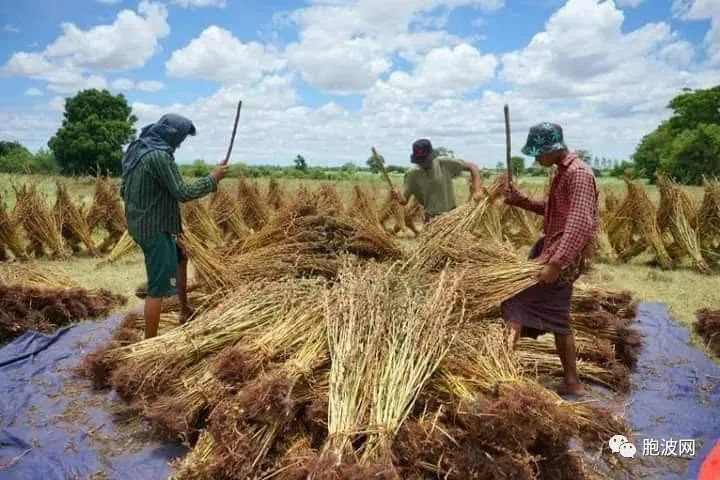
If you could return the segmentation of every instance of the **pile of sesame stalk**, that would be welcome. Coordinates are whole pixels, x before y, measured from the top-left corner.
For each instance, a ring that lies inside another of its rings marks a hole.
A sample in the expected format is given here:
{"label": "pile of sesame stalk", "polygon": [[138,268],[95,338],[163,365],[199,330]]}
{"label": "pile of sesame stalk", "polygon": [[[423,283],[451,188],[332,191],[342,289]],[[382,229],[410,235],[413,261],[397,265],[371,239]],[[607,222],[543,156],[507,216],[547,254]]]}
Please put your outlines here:
{"label": "pile of sesame stalk", "polygon": [[[84,371],[98,387],[113,388],[126,403],[126,410],[147,420],[162,437],[187,444],[191,451],[175,465],[175,479],[498,478],[591,478],[581,456],[570,449],[579,442],[594,451],[609,437],[628,428],[600,407],[565,402],[539,383],[562,372],[556,354],[545,338],[523,341],[517,352],[509,352],[499,311],[501,302],[535,283],[540,265],[522,258],[495,233],[502,216],[488,219],[499,185],[492,186],[486,199],[462,206],[428,226],[414,248],[403,250],[372,218],[358,213],[367,207],[341,208],[329,185],[316,192],[300,191],[301,200],[291,201],[267,219],[265,225],[242,240],[210,247],[195,228],[187,228],[181,241],[192,262],[203,303],[194,321],[166,329],[154,339],[141,340],[142,322],[123,322],[123,333],[85,358]],[[580,287],[573,302],[573,318],[581,353],[580,374],[588,381],[623,392],[639,342],[630,339],[633,306],[628,296]],[[608,472],[614,468],[614,458],[604,455],[598,461]],[[596,341],[589,335],[593,328],[600,332]]]}
{"label": "pile of sesame stalk", "polygon": [[96,247],[92,238],[91,231],[86,219],[79,207],[74,204],[65,185],[57,181],[56,203],[54,209],[54,214],[62,235],[66,242],[74,251],[79,250],[78,246],[80,243],[84,244],[88,252],[94,256],[98,256],[99,252]]}

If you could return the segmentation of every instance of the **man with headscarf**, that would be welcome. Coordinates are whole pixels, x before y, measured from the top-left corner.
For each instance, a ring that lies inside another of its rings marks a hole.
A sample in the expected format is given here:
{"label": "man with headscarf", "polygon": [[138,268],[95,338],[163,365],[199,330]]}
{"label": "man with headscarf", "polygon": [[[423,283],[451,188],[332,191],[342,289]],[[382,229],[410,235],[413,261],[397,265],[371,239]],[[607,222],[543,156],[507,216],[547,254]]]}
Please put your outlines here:
{"label": "man with headscarf", "polygon": [[556,166],[547,200],[531,200],[510,184],[506,192],[506,203],[544,216],[544,235],[532,249],[530,256],[544,265],[539,277],[539,283],[529,288],[502,304],[502,316],[510,325],[509,342],[513,348],[520,336],[536,337],[544,332],[552,332],[564,371],[564,380],[557,389],[562,394],[581,395],[585,392],[577,374],[575,341],[570,322],[570,312],[573,283],[587,269],[599,220],[598,188],[592,169],[574,152],[570,151],[564,142],[562,128],[556,124],[546,122],[534,126],[530,129],[526,144],[522,150],[524,154],[535,157],[537,162],[544,167]]}
{"label": "man with headscarf", "polygon": [[402,205],[406,205],[413,196],[424,208],[424,219],[426,223],[430,221],[435,217],[456,208],[456,203],[453,183],[453,179],[461,175],[465,171],[470,171],[472,196],[473,200],[479,200],[482,196],[482,174],[474,163],[442,155],[438,150],[434,149],[429,139],[419,139],[414,142],[412,147],[411,162],[418,167],[406,173],[404,193],[393,191],[393,195]]}
{"label": "man with headscarf", "polygon": [[227,166],[219,164],[211,175],[188,184],[184,181],[174,160],[174,153],[188,135],[195,135],[196,129],[190,120],[175,114],[165,114],[157,122],[143,128],[139,138],[130,144],[123,159],[121,192],[125,205],[125,212],[129,234],[138,244],[144,253],[147,276],[148,290],[144,311],[145,321],[145,337],[150,338],[157,334],[163,298],[178,295],[181,306],[180,323],[187,321],[193,313],[187,302],[187,259],[175,239],[182,231],[179,203],[194,200],[217,190],[218,182],[226,176]]}

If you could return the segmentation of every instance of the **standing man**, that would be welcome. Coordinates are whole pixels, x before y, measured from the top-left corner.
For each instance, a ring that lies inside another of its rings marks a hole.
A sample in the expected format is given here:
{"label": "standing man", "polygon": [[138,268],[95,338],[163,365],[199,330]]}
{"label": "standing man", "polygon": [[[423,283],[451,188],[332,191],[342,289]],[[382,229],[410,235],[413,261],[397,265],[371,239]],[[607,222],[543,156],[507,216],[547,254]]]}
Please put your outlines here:
{"label": "standing man", "polygon": [[406,205],[412,196],[424,207],[424,219],[427,224],[434,217],[452,210],[456,207],[453,179],[461,175],[463,171],[470,171],[472,186],[472,199],[478,201],[482,196],[482,176],[480,171],[474,163],[443,156],[433,148],[429,139],[419,139],[413,143],[410,159],[418,168],[413,169],[406,174],[404,182],[405,186],[404,194],[394,190],[393,195],[402,205]]}
{"label": "standing man", "polygon": [[547,201],[532,201],[509,184],[506,193],[506,203],[544,216],[544,235],[533,248],[530,256],[544,265],[539,277],[539,283],[508,300],[502,304],[502,316],[510,325],[510,344],[513,348],[521,336],[535,337],[546,332],[552,332],[564,371],[564,380],[557,389],[560,394],[582,395],[584,391],[577,373],[575,340],[570,324],[570,311],[573,282],[587,269],[599,220],[598,189],[592,169],[580,159],[576,153],[569,151],[564,142],[562,129],[558,124],[542,123],[531,128],[526,143],[522,150],[524,154],[535,157],[536,161],[544,167],[556,166]]}
{"label": "standing man", "polygon": [[180,322],[185,323],[193,313],[187,303],[187,259],[176,241],[176,236],[182,233],[182,229],[179,202],[188,202],[216,191],[218,182],[225,177],[228,166],[218,165],[212,174],[191,184],[185,183],[174,160],[174,153],[188,135],[195,135],[196,129],[190,120],[175,114],[166,114],[156,123],[144,127],[139,138],[129,146],[123,160],[121,193],[123,197],[129,234],[140,246],[144,254],[147,275],[148,289],[144,312],[145,320],[145,338],[156,337],[164,298],[178,295],[181,306]]}

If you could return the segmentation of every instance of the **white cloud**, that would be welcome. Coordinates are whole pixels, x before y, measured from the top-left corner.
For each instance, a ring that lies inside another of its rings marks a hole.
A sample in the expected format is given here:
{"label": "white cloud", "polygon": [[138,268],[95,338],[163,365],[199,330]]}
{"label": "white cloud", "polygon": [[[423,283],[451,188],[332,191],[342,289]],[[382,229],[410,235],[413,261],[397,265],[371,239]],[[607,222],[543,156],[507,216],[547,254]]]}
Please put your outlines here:
{"label": "white cloud", "polygon": [[137,13],[129,10],[119,12],[113,24],[96,26],[85,31],[70,23],[62,24],[63,34],[41,52],[16,52],[3,68],[4,73],[47,81],[51,90],[64,93],[71,93],[79,89],[93,87],[102,88],[107,84],[102,76],[92,72],[125,70],[143,66],[159,49],[159,39],[166,37],[169,33],[169,26],[167,22],[167,9],[163,5],[142,0],[139,4]]}
{"label": "white cloud", "polygon": [[391,69],[395,53],[411,61],[415,61],[433,48],[450,47],[462,42],[460,38],[438,29],[445,24],[443,14],[428,21],[428,13],[443,6],[449,10],[462,5],[475,5],[486,11],[496,10],[504,5],[504,0],[397,0],[390,9],[384,0],[319,0],[286,16],[297,25],[300,31],[299,40],[288,46],[287,53],[290,64],[299,70],[304,80],[317,88],[338,93],[365,91],[374,85],[378,78]]}
{"label": "white cloud", "polygon": [[9,33],[18,33],[21,31],[20,28],[12,24],[5,24],[2,26],[2,30]]}
{"label": "white cloud", "polygon": [[131,90],[135,88],[135,82],[129,79],[125,78],[119,78],[114,80],[111,85],[114,90],[120,90],[127,91]]}
{"label": "white cloud", "polygon": [[36,88],[29,88],[25,90],[24,94],[27,96],[43,96],[44,94],[45,93],[41,90]]}
{"label": "white cloud", "polygon": [[707,60],[710,65],[716,66],[720,66],[720,1],[716,0],[676,0],[673,4],[673,10],[684,20],[700,20],[711,19],[711,26],[705,37],[705,45],[707,49]]}
{"label": "white cloud", "polygon": [[149,81],[141,81],[136,84],[136,89],[140,91],[149,92],[156,92],[164,89],[164,84],[159,81],[147,80]]}
{"label": "white cloud", "polygon": [[49,109],[52,111],[60,112],[64,111],[65,105],[65,98],[64,98],[60,96],[56,96],[52,98],[48,104]]}
{"label": "white cloud", "polygon": [[184,8],[193,7],[203,8],[204,7],[215,7],[224,8],[226,5],[226,0],[174,0],[173,3],[178,5]]}
{"label": "white cloud", "polygon": [[627,7],[634,8],[638,6],[645,1],[643,0],[615,0],[616,4],[620,7]]}
{"label": "white cloud", "polygon": [[251,83],[262,78],[263,73],[281,69],[285,63],[274,49],[256,42],[242,43],[227,30],[213,25],[207,28],[184,48],[174,51],[171,57],[166,63],[167,72],[169,76],[180,77],[199,78],[231,83]]}

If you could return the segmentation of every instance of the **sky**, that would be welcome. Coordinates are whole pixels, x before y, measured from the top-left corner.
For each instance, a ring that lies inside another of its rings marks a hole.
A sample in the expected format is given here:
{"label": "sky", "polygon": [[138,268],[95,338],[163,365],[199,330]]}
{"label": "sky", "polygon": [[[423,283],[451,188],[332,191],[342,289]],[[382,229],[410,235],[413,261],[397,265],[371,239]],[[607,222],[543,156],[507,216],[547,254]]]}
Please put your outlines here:
{"label": "sky", "polygon": [[189,138],[175,154],[181,164],[199,158],[215,164],[225,156],[238,99],[244,102],[233,155],[234,163],[289,165],[301,153],[313,167],[364,163],[374,145],[392,165],[408,164],[412,141],[422,137],[484,167],[494,167],[505,155],[503,104],[510,104],[513,153],[519,153],[531,125],[545,120],[562,124],[569,147],[614,159],[628,159],[641,139],[671,114],[666,104],[685,88],[707,88],[720,84],[720,0],[76,0],[3,0],[0,4],[0,140],[17,140],[32,150],[42,149],[61,124],[64,100],[83,88],[102,88],[125,95],[138,118],[138,129],[171,111],[193,120],[199,135]]}

